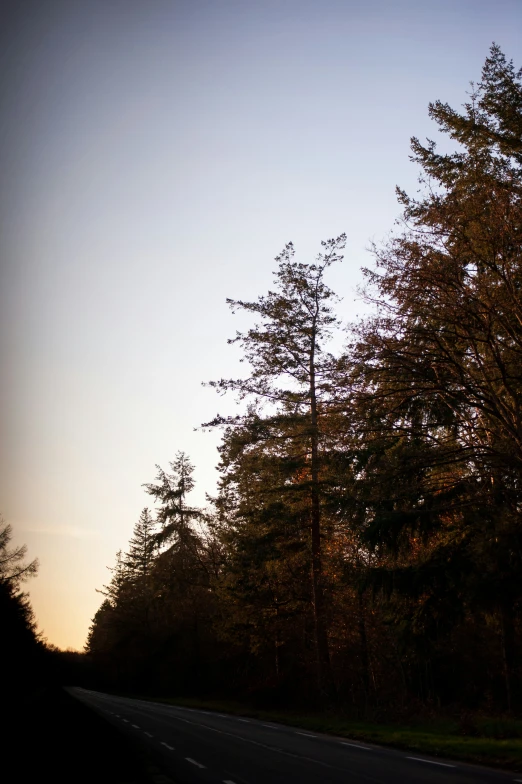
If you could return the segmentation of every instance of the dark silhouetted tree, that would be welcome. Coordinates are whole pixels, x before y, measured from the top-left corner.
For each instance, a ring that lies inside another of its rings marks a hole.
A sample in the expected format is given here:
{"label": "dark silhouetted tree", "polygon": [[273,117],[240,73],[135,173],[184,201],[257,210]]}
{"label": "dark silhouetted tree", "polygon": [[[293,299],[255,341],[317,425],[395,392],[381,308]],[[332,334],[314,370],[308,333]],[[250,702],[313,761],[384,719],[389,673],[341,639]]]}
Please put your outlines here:
{"label": "dark silhouetted tree", "polygon": [[[290,242],[276,259],[279,265],[275,277],[275,290],[253,302],[227,299],[233,311],[242,310],[255,315],[261,320],[245,333],[239,333],[229,342],[239,344],[250,367],[250,375],[244,379],[221,380],[209,383],[220,393],[231,391],[237,393],[240,399],[251,398],[257,408],[268,405],[275,413],[275,423],[284,415],[294,422],[293,440],[299,429],[301,450],[306,456],[306,468],[301,478],[301,486],[307,496],[311,559],[311,580],[319,687],[324,694],[332,696],[335,690],[330,662],[323,566],[320,475],[321,457],[321,416],[333,395],[332,380],[336,362],[324,347],[338,323],[332,308],[336,296],[324,281],[324,274],[331,265],[342,260],[340,251],[345,247],[345,234],[322,243],[323,251],[318,255],[316,263],[308,265],[294,261],[294,247]],[[212,424],[233,424],[233,420],[224,420],[218,417]]]}
{"label": "dark silhouetted tree", "polygon": [[38,564],[36,559],[28,563],[24,561],[27,551],[26,545],[11,548],[12,527],[0,519],[0,627],[2,638],[0,649],[0,671],[2,675],[2,692],[4,699],[11,696],[21,696],[25,689],[39,673],[37,665],[40,661],[43,647],[37,636],[34,615],[27,595],[20,591],[21,583],[37,574]]}

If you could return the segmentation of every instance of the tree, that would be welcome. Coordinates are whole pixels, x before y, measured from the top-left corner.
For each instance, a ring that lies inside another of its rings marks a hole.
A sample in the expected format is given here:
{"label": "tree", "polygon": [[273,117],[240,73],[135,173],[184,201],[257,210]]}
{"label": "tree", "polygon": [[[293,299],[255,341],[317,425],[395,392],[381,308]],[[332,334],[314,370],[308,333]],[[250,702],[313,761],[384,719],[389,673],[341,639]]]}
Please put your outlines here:
{"label": "tree", "polygon": [[[300,483],[308,497],[308,507],[311,553],[311,575],[315,628],[315,640],[319,685],[322,692],[331,696],[334,691],[329,652],[323,568],[320,470],[321,462],[321,417],[333,395],[332,380],[336,361],[324,348],[338,322],[331,308],[336,295],[324,282],[324,273],[334,263],[343,260],[340,251],[345,247],[346,235],[342,235],[322,243],[323,251],[318,255],[316,263],[308,265],[294,261],[294,248],[290,242],[276,259],[279,266],[275,276],[275,290],[253,302],[227,299],[232,311],[243,310],[258,316],[261,322],[228,342],[240,344],[252,372],[244,379],[221,380],[209,383],[219,392],[236,391],[240,399],[249,398],[254,400],[250,416],[265,405],[270,411],[272,422],[276,425],[283,416],[294,424],[292,439],[299,431],[299,441],[306,459],[306,472]],[[218,417],[210,425],[232,425],[242,418],[225,419]],[[265,417],[264,424],[270,428],[270,417]]]}
{"label": "tree", "polygon": [[290,690],[304,697],[303,681],[311,683],[308,646],[302,642],[313,636],[310,608],[311,604],[309,533],[309,500],[303,489],[299,475],[304,466],[302,438],[296,437],[291,445],[292,430],[295,437],[295,425],[281,416],[278,428],[272,418],[269,426],[253,414],[249,419],[227,428],[220,448],[220,473],[219,492],[215,502],[219,523],[218,534],[224,547],[224,560],[217,586],[224,609],[218,632],[230,643],[241,645],[250,656],[250,688],[266,692],[272,689],[274,696]]}
{"label": "tree", "polygon": [[522,72],[517,72],[495,45],[461,115],[440,100],[430,105],[430,115],[458,147],[454,152],[440,154],[434,142],[412,139],[413,160],[422,167],[423,192],[417,200],[398,190],[404,209],[403,231],[382,249],[376,249],[377,268],[366,272],[370,287],[369,298],[378,304],[378,315],[360,328],[352,357],[360,407],[365,409],[367,440],[380,443],[371,458],[387,478],[388,498],[384,496],[384,484],[374,483],[374,514],[366,530],[373,542],[410,553],[409,567],[403,560],[403,589],[433,598],[424,607],[445,606],[496,611],[502,631],[508,706],[510,702],[510,675],[513,665],[514,611],[522,596],[519,577],[522,568],[520,524],[522,449],[522,200],[522,150],[520,140],[522,124]]}
{"label": "tree", "polygon": [[160,466],[156,466],[158,472],[156,478],[157,484],[149,483],[144,485],[146,492],[154,498],[160,505],[157,514],[157,521],[161,525],[161,529],[156,536],[157,543],[161,545],[174,542],[174,546],[189,547],[193,538],[192,523],[201,520],[203,515],[199,509],[187,505],[186,497],[194,489],[194,481],[193,477],[194,467],[185,453],[181,451],[176,454],[175,460],[169,464],[172,472],[171,474],[164,471]]}
{"label": "tree", "polygon": [[133,577],[137,579],[143,579],[150,575],[157,549],[157,543],[155,535],[156,522],[152,519],[148,508],[144,508],[141,513],[140,517],[134,528],[132,537],[129,542],[129,549],[125,554],[123,560],[125,566]]}
{"label": "tree", "polygon": [[201,640],[207,633],[206,628],[209,608],[213,603],[209,584],[212,569],[206,547],[205,515],[202,510],[188,503],[187,498],[195,484],[193,477],[194,467],[185,453],[181,450],[170,464],[171,474],[159,467],[155,483],[145,484],[145,490],[160,504],[155,517],[161,528],[154,538],[160,548],[155,561],[152,576],[163,613],[163,626],[172,639],[176,639],[176,653],[178,657],[177,676],[182,681],[183,666],[187,669],[185,681],[195,684],[204,677],[202,662]]}
{"label": "tree", "polygon": [[111,634],[113,630],[111,622],[114,608],[110,601],[106,598],[102,603],[94,615],[88,634],[85,646],[85,652],[95,656],[99,654],[103,655],[107,653],[112,646]]}
{"label": "tree", "polygon": [[24,562],[27,551],[27,546],[23,545],[10,549],[9,544],[12,538],[12,527],[0,517],[0,582],[4,582],[16,588],[24,581],[37,574],[39,564],[37,558],[28,563]]}
{"label": "tree", "polygon": [[28,681],[37,676],[41,662],[42,644],[38,638],[33,611],[26,594],[20,591],[20,584],[38,573],[38,561],[35,559],[29,563],[24,562],[27,550],[25,545],[13,548],[9,547],[12,536],[12,527],[0,519],[0,625],[3,643],[0,647],[0,671],[2,675],[2,691],[4,698],[12,693],[19,697]]}

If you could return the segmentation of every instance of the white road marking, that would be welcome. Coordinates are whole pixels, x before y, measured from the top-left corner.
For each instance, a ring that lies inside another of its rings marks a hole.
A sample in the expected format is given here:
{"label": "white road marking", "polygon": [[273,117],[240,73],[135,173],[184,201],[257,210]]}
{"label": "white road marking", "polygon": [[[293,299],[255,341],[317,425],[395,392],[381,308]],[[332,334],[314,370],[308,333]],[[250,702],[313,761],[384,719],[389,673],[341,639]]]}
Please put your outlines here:
{"label": "white road marking", "polygon": [[[303,754],[298,754],[287,751],[283,749],[255,741],[253,739],[238,735],[235,733],[224,731],[211,726],[173,716],[176,720],[203,728],[208,731],[224,735],[267,750],[271,752],[276,753],[302,761],[306,761],[324,768],[338,771],[345,774],[347,769],[327,763]],[[127,700],[137,707],[139,712],[149,717],[149,711],[145,712],[142,708],[145,706],[153,708],[155,713],[162,709],[161,704],[138,700]],[[375,784],[382,784],[382,782],[368,775],[364,775],[365,781]],[[238,781],[242,781],[241,776]]]}
{"label": "white road marking", "polygon": [[132,724],[132,727],[137,729],[141,729],[140,728],[138,725]]}
{"label": "white road marking", "polygon": [[367,750],[372,750],[368,747],[367,747],[357,744],[355,744],[347,742],[341,742],[343,746],[344,745],[349,746],[355,748]]}
{"label": "white road marking", "polygon": [[199,763],[193,759],[186,757],[188,758],[184,758],[188,761],[199,768],[205,768],[205,766],[203,764]]}
{"label": "white road marking", "polygon": [[144,731],[144,735],[145,733],[148,737],[153,738],[154,736],[150,733],[146,731]]}
{"label": "white road marking", "polygon": [[307,737],[317,738],[315,737],[318,737],[312,734],[298,731],[297,731],[294,733],[297,734]]}
{"label": "white road marking", "polygon": [[123,719],[122,718],[123,722],[127,723],[131,723],[126,719]]}
{"label": "white road marking", "polygon": [[235,717],[237,721],[238,721],[246,723],[250,723],[250,720],[242,718]]}
{"label": "white road marking", "polygon": [[267,724],[262,724],[262,726],[272,729],[276,730],[279,729],[279,728],[273,725]]}
{"label": "white road marking", "polygon": [[424,762],[427,763],[451,768],[455,768],[457,766],[449,764],[438,762],[431,760],[420,758],[410,757],[406,757],[407,759]]}
{"label": "white road marking", "polygon": [[[209,731],[224,735],[265,749],[269,751],[277,753],[300,760],[305,760],[312,763],[326,768],[336,770],[346,774],[346,769],[300,754],[290,752],[280,748],[261,743],[252,739],[229,732],[224,731],[207,725],[203,725],[177,716],[177,720],[203,728]],[[364,777],[366,781],[374,782],[374,784],[381,784],[381,781],[365,774]]]}
{"label": "white road marking", "polygon": [[164,742],[161,742],[161,745],[165,746],[168,749],[172,751],[173,749],[174,751],[174,747],[171,746]]}
{"label": "white road marking", "polygon": [[223,784],[234,784],[236,783],[231,780],[223,780]]}

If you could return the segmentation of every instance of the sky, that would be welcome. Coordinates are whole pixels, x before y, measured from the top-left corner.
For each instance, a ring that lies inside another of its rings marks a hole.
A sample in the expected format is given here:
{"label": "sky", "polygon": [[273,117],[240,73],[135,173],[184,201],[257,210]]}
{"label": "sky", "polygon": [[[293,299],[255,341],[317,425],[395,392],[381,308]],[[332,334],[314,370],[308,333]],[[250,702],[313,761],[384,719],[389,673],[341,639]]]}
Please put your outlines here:
{"label": "sky", "polygon": [[186,451],[196,467],[193,502],[203,504],[216,485],[219,435],[195,429],[218,413],[233,413],[235,400],[221,399],[201,382],[240,374],[239,355],[226,341],[248,323],[230,313],[225,298],[254,300],[271,286],[276,254],[291,240],[301,261],[313,261],[323,239],[348,233],[344,263],[330,270],[328,283],[342,298],[337,314],[347,322],[365,311],[356,287],[362,283],[361,267],[371,266],[370,243],[384,241],[400,214],[394,186],[416,192],[418,171],[409,159],[410,136],[437,138],[438,131],[427,115],[428,103],[439,98],[458,108],[467,98],[470,80],[477,80],[493,40],[521,67],[522,7],[520,0],[245,0],[12,0],[4,4],[0,26],[0,369],[0,512],[13,527],[15,544],[28,544],[28,556],[40,559],[40,575],[27,586],[40,630],[50,643],[81,650],[116,552],[126,547],[143,506],[153,506],[142,485],[154,480],[157,463],[166,469],[178,450]]}

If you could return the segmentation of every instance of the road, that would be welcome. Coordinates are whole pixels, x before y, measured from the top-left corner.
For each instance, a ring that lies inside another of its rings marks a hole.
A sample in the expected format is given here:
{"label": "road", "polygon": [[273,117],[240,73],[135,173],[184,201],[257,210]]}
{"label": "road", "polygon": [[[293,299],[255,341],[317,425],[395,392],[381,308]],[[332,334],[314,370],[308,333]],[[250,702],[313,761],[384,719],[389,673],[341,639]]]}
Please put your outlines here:
{"label": "road", "polygon": [[499,784],[503,782],[522,782],[522,774],[501,772],[444,759],[437,759],[413,752],[398,751],[334,736],[323,735],[273,723],[213,712],[191,709],[120,697],[78,688],[69,688],[69,693],[103,715],[110,722],[145,746],[177,784],[421,784]]}

